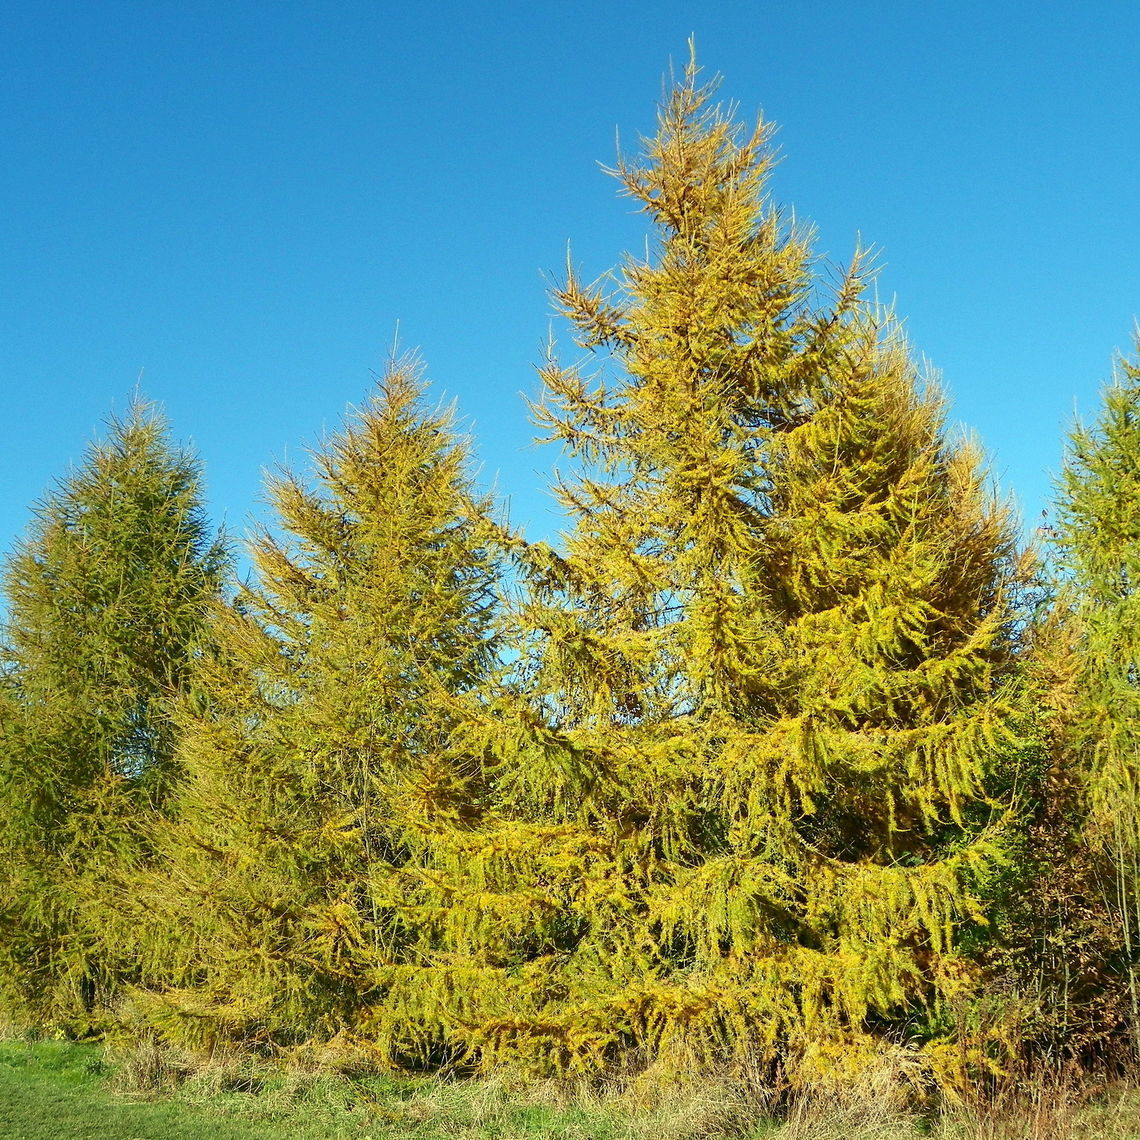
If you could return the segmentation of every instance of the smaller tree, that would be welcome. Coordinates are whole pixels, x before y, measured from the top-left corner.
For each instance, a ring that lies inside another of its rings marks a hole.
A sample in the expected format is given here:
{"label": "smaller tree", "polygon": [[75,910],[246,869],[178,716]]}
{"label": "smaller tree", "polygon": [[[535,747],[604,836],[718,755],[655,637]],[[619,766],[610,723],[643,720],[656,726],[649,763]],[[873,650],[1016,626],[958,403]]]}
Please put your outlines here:
{"label": "smaller tree", "polygon": [[144,855],[139,829],[165,793],[174,741],[170,704],[183,688],[208,601],[219,594],[226,563],[224,547],[208,531],[197,459],[171,443],[166,422],[151,404],[135,402],[124,419],[110,420],[108,437],[91,448],[80,467],[38,506],[29,535],[16,549],[3,574],[9,614],[3,633],[5,682],[0,780],[0,989],[11,1016],[41,1025],[87,1026],[129,965],[116,930],[117,905],[110,884],[121,870]]}
{"label": "smaller tree", "polygon": [[1102,414],[1092,427],[1079,426],[1073,430],[1060,483],[1055,547],[1061,579],[1058,603],[1068,625],[1073,667],[1069,697],[1062,710],[1087,793],[1090,829],[1094,844],[1111,858],[1114,899],[1129,984],[1133,1046],[1140,1052],[1140,600],[1140,360],[1120,358],[1112,385],[1104,391]]}
{"label": "smaller tree", "polygon": [[435,847],[477,807],[480,773],[449,752],[450,699],[475,685],[495,658],[492,591],[496,570],[483,503],[471,491],[466,450],[449,413],[425,411],[417,371],[407,363],[391,366],[375,398],[315,454],[316,486],[288,473],[271,481],[268,491],[289,539],[262,533],[251,546],[256,578],[214,614],[212,651],[198,663],[196,693],[182,708],[181,778],[171,819],[159,832],[162,863],[137,886],[141,922],[153,917],[149,991],[138,995],[146,1017],[167,1038],[197,1047],[223,1040],[278,1047],[340,1039],[392,1059],[428,1046],[413,1017],[391,1013],[392,986],[417,989],[425,928],[423,884]]}

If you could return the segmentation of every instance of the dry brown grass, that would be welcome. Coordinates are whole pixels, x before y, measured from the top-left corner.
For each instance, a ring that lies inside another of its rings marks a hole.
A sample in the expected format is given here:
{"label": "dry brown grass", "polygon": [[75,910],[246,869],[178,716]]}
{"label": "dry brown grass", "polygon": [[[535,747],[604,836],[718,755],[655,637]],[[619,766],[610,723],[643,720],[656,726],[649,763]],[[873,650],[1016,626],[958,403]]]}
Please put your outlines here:
{"label": "dry brown grass", "polygon": [[468,1080],[401,1079],[379,1076],[350,1079],[317,1065],[271,1066],[245,1055],[219,1056],[198,1067],[145,1041],[130,1051],[108,1058],[119,1092],[164,1097],[238,1116],[252,1114],[284,1124],[303,1120],[310,1129],[324,1121],[341,1129],[348,1120],[360,1123],[372,1137],[432,1140],[824,1140],[1104,1140],[1140,1140],[1140,1087],[1096,1085],[1085,1074],[1039,1070],[974,1090],[965,1103],[930,1109],[924,1117],[914,1106],[922,1085],[903,1054],[883,1057],[883,1063],[825,1089],[794,1097],[767,1085],[758,1073],[678,1082],[652,1067],[602,1087],[563,1081],[523,1084],[503,1078]]}
{"label": "dry brown grass", "polygon": [[1140,1136],[1140,1090],[1125,1084],[1107,1087],[1078,1072],[1044,1070],[1005,1081],[1000,1086],[947,1114],[946,1137],[965,1140],[1137,1140]]}
{"label": "dry brown grass", "polygon": [[1009,1079],[970,1098],[966,1104],[945,1105],[922,1117],[911,1108],[888,1073],[847,1090],[801,1098],[793,1103],[784,1121],[766,1134],[772,1140],[916,1140],[924,1136],[934,1140],[1140,1140],[1140,1088],[1122,1084],[1107,1088],[1090,1081],[1086,1075],[1043,1071],[1017,1080]]}

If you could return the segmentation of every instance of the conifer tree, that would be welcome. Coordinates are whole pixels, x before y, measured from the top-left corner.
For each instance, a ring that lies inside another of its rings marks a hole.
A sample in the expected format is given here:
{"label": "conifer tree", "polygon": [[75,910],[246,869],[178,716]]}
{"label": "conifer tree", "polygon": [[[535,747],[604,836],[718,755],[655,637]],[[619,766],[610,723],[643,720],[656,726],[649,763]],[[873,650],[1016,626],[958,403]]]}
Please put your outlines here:
{"label": "conifer tree", "polygon": [[1140,719],[1140,497],[1140,359],[1119,359],[1114,383],[1104,391],[1102,414],[1092,427],[1078,426],[1072,434],[1060,483],[1056,543],[1061,580],[1058,603],[1069,636],[1071,677],[1062,717],[1086,789],[1091,835],[1096,846],[1110,857],[1123,961],[1129,985],[1134,1050],[1140,1048]]}
{"label": "conifer tree", "polygon": [[787,225],[766,194],[772,159],[765,123],[746,136],[716,107],[692,64],[669,96],[644,161],[618,165],[621,187],[653,221],[656,245],[646,260],[628,258],[613,288],[583,286],[573,269],[555,299],[605,378],[549,360],[537,419],[576,462],[557,490],[573,522],[563,550],[516,543],[530,585],[515,685],[467,725],[468,748],[491,756],[496,777],[491,801],[470,841],[467,890],[455,889],[453,959],[469,971],[455,1033],[487,1064],[506,1062],[554,1071],[600,1066],[635,1048],[679,1069],[761,1052],[807,1074],[870,1046],[871,1028],[931,1007],[961,988],[966,969],[953,950],[960,923],[983,920],[970,886],[998,857],[994,808],[985,801],[985,774],[1016,735],[1003,687],[1011,669],[1016,579],[1009,517],[987,494],[975,449],[948,440],[937,394],[920,384],[895,326],[861,298],[867,267],[860,255],[826,301],[806,232]]}
{"label": "conifer tree", "polygon": [[430,1049],[434,1034],[393,1013],[387,993],[422,961],[424,870],[450,831],[464,828],[481,795],[479,771],[449,749],[450,700],[479,683],[495,661],[493,596],[496,568],[485,504],[472,493],[466,448],[448,412],[426,410],[416,367],[406,362],[392,365],[373,400],[314,454],[315,483],[287,473],[270,481],[268,494],[287,537],[262,532],[251,547],[255,575],[231,605],[219,606],[212,627],[213,650],[198,663],[195,695],[183,708],[176,810],[157,838],[163,861],[138,887],[142,922],[154,915],[148,989],[137,996],[146,1017],[166,1038],[201,1048],[225,1041],[272,1048],[340,1043],[389,1062]]}
{"label": "conifer tree", "polygon": [[170,703],[183,689],[208,601],[218,595],[227,557],[208,531],[196,458],[172,445],[165,421],[152,406],[136,401],[123,420],[111,419],[108,436],[90,449],[83,463],[38,506],[31,530],[5,567],[4,584],[8,609],[4,638],[3,748],[0,757],[0,992],[10,1017],[20,1021],[81,1030],[100,1018],[100,1010],[129,966],[110,883],[115,875],[146,855],[139,831],[165,793],[173,744]]}

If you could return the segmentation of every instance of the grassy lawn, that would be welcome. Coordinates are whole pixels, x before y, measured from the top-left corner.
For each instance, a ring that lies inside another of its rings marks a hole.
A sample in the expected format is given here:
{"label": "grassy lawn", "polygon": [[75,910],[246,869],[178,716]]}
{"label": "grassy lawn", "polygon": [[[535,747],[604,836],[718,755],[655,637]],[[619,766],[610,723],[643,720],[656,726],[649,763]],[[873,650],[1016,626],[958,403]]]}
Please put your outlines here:
{"label": "grassy lawn", "polygon": [[151,1100],[118,1096],[106,1089],[100,1048],[63,1042],[0,1042],[0,1136],[8,1140],[233,1140],[279,1140],[373,1136],[375,1140],[392,1135],[381,1129],[373,1133],[356,1126],[348,1112],[342,1127],[327,1119],[311,1123],[302,1118],[258,1119],[262,1114],[258,1106],[242,1106],[246,1111],[234,1113],[233,1097],[219,1097],[215,1108],[190,1104],[179,1098]]}
{"label": "grassy lawn", "polygon": [[248,1140],[257,1140],[300,1135],[295,1129],[287,1130],[239,1120],[230,1120],[171,1101],[158,1102],[132,1101],[109,1094],[102,1086],[100,1051],[97,1047],[58,1042],[26,1043],[0,1042],[0,1136],[14,1140],[89,1140]]}
{"label": "grassy lawn", "polygon": [[401,1083],[380,1079],[350,1085],[343,1080],[314,1078],[298,1086],[285,1078],[278,1086],[231,1079],[187,1083],[171,1096],[153,1099],[119,1095],[109,1090],[100,1047],[64,1042],[0,1041],[0,1136],[7,1140],[319,1140],[537,1140],[616,1140],[629,1134],[608,1114],[516,1102],[504,1088]]}

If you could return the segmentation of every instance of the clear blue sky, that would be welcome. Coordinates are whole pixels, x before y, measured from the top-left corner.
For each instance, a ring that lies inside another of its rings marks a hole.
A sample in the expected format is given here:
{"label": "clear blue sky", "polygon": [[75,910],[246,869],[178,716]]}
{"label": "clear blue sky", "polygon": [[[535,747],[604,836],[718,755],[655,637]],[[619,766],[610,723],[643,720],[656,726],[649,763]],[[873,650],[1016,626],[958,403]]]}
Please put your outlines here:
{"label": "clear blue sky", "polygon": [[957,418],[980,433],[1002,485],[1017,494],[1031,525],[1044,503],[1073,411],[1092,413],[1114,349],[1128,349],[1140,304],[1140,8],[1136,2],[780,2],[372,3],[296,0],[21,2],[0,8],[0,544],[5,549],[27,524],[30,504],[77,458],[109,409],[124,407],[138,377],[205,461],[212,512],[240,534],[259,500],[263,468],[302,451],[368,391],[398,328],[403,346],[420,348],[434,382],[474,424],[481,462],[533,535],[557,527],[542,486],[553,449],[534,449],[520,392],[535,392],[534,367],[551,320],[544,276],[560,274],[568,240],[587,276],[601,272],[642,241],[643,224],[598,168],[652,127],[663,74],[695,33],[700,60],[748,118],[759,109],[780,125],[776,198],[819,226],[819,251],[845,261],[858,235],[881,251],[880,297],[895,298],[915,346],[942,374]]}

